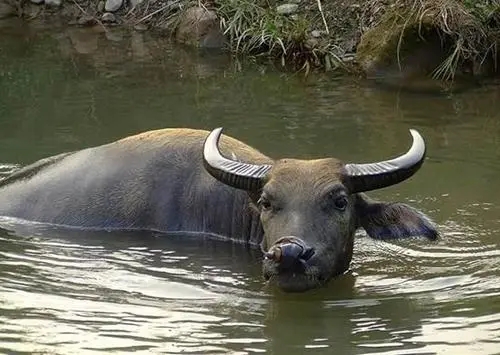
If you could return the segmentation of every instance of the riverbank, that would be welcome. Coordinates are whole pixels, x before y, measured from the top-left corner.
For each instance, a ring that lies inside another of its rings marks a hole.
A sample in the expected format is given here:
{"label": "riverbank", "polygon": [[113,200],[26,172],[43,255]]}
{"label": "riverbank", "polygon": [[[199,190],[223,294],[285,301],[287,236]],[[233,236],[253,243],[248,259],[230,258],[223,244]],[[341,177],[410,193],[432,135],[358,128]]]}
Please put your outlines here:
{"label": "riverbank", "polygon": [[138,31],[155,31],[173,37],[179,42],[201,48],[224,48],[236,54],[271,58],[286,67],[307,72],[314,69],[330,71],[337,70],[359,73],[368,77],[411,77],[428,76],[445,81],[452,81],[458,76],[492,76],[498,73],[497,63],[499,56],[497,48],[500,43],[500,2],[493,0],[482,1],[466,0],[348,0],[341,1],[301,0],[278,1],[274,0],[207,0],[201,1],[175,0],[0,0],[0,18],[12,15],[23,17],[26,21],[41,21],[79,26],[99,26],[105,28],[116,26],[132,27]]}

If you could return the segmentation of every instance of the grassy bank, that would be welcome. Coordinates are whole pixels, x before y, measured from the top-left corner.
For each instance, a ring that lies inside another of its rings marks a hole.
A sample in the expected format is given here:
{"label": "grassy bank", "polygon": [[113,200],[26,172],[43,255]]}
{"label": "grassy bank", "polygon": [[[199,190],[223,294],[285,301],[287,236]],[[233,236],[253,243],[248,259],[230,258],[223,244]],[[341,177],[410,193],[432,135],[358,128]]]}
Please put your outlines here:
{"label": "grassy bank", "polygon": [[[387,75],[398,72],[404,75],[430,75],[439,80],[452,81],[457,74],[478,76],[498,73],[497,63],[500,40],[500,0],[344,0],[336,1],[314,0],[148,0],[127,2],[113,14],[114,21],[104,21],[103,1],[91,0],[66,0],[61,8],[44,7],[43,14],[51,14],[60,11],[76,25],[95,24],[107,26],[119,23],[159,30],[172,35],[183,31],[182,41],[199,44],[201,36],[213,36],[213,26],[209,24],[202,29],[198,23],[216,23],[217,30],[231,52],[240,55],[272,58],[284,66],[299,70],[309,71],[314,68],[325,70],[359,71],[369,75]],[[26,18],[40,17],[40,10],[35,15],[33,8],[41,9],[27,1],[7,0],[13,2]],[[185,17],[194,7],[211,15],[201,15],[194,19]],[[195,41],[184,39],[191,36]]]}
{"label": "grassy bank", "polygon": [[380,65],[394,60],[399,66],[403,57],[417,54],[423,47],[425,56],[434,58],[426,69],[435,78],[443,80],[453,80],[456,74],[487,75],[497,73],[498,47],[500,43],[500,1],[453,0],[397,0],[384,8],[383,13],[374,25],[364,33],[357,48],[359,61],[365,63],[365,69],[371,65],[370,59]]}

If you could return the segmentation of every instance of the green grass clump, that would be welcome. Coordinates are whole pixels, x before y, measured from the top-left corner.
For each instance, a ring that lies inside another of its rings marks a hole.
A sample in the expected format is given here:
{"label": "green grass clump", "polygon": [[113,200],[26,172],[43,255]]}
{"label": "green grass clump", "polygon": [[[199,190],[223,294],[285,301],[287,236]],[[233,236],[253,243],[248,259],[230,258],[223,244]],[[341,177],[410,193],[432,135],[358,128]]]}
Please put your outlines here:
{"label": "green grass clump", "polygon": [[279,14],[274,6],[270,6],[267,2],[263,2],[248,0],[215,0],[216,10],[220,18],[221,27],[229,40],[232,50],[239,53],[262,54],[276,55],[284,59],[294,55],[299,51],[305,40],[305,35],[308,25],[304,18],[297,16],[289,16]]}
{"label": "green grass clump", "polygon": [[281,16],[273,7],[263,6],[256,2],[245,0],[220,0],[215,2],[218,6],[217,11],[221,18],[221,25],[230,39],[235,45],[235,50],[250,52],[254,50],[259,50],[265,46],[271,51],[278,47],[282,52],[286,52],[287,48],[285,44],[293,40],[297,41],[301,41],[305,29],[303,19],[299,18],[292,19],[290,16]]}
{"label": "green grass clump", "polygon": [[265,0],[214,0],[214,7],[220,19],[221,27],[229,41],[231,50],[237,53],[259,56],[263,55],[280,59],[282,65],[290,65],[308,70],[312,66],[321,66],[332,67],[341,65],[342,61],[336,56],[332,47],[328,44],[322,46],[310,41],[309,33],[311,26],[310,21],[300,11],[295,14],[289,15],[278,13],[277,9],[275,4]]}

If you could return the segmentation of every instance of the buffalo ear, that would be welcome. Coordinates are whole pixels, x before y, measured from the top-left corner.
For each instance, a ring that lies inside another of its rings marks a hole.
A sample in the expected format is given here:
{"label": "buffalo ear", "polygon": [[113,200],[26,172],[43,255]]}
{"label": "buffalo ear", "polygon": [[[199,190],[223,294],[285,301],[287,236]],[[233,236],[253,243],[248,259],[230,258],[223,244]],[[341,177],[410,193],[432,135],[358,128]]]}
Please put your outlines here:
{"label": "buffalo ear", "polygon": [[356,208],[358,219],[358,227],[364,228],[367,233],[371,238],[384,240],[395,239],[418,236],[423,236],[431,240],[438,240],[439,234],[433,222],[424,214],[411,206],[401,203],[387,203],[371,201],[363,194],[357,194]]}

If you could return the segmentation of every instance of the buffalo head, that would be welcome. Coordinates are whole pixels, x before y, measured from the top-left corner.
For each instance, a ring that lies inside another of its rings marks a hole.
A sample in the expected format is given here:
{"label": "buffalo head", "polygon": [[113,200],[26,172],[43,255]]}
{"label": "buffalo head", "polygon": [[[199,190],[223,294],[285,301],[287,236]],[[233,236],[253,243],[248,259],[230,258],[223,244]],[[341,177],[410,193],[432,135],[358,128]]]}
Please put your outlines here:
{"label": "buffalo head", "polygon": [[425,144],[419,133],[412,129],[413,144],[407,153],[391,160],[365,164],[345,164],[334,158],[311,160],[284,159],[275,161],[272,165],[257,165],[228,159],[220,153],[218,144],[222,131],[221,127],[211,132],[204,144],[204,164],[207,171],[218,180],[227,185],[248,191],[259,212],[264,234],[261,246],[264,253],[263,272],[265,278],[274,282],[285,291],[302,291],[317,287],[336,275],[343,273],[348,269],[352,256],[355,230],[363,227],[371,238],[386,239],[420,235],[436,240],[438,234],[431,221],[422,213],[407,205],[399,203],[383,203],[371,201],[362,192],[377,189],[396,184],[412,176],[422,165],[425,155]]}

